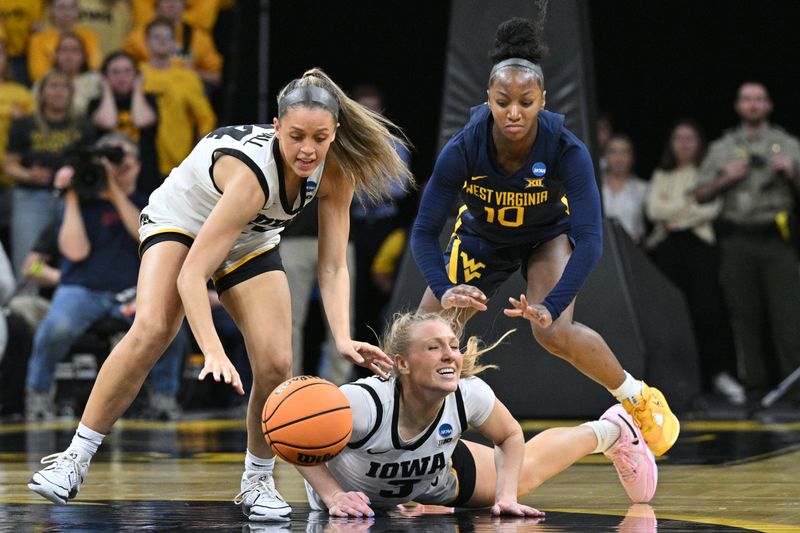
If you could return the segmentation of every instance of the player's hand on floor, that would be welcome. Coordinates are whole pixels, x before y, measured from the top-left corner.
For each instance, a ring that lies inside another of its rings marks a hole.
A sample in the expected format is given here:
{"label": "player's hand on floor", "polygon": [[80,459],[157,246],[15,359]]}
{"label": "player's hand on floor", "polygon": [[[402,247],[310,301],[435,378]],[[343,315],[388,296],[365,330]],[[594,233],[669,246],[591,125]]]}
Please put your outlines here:
{"label": "player's hand on floor", "polygon": [[508,515],[524,517],[544,517],[545,513],[529,506],[523,505],[515,501],[509,502],[498,501],[492,508],[492,515]]}
{"label": "player's hand on floor", "polygon": [[355,364],[363,367],[373,372],[382,378],[387,379],[389,370],[393,369],[394,363],[391,358],[384,353],[380,348],[369,343],[352,340],[340,346],[337,343],[337,348],[343,357],[351,361]]}
{"label": "player's hand on floor", "polygon": [[363,492],[351,491],[349,492],[338,492],[333,497],[332,502],[329,506],[329,515],[337,517],[370,517],[374,516],[374,512],[369,506],[370,500]]}
{"label": "player's hand on floor", "polygon": [[512,309],[504,308],[504,315],[511,317],[522,317],[544,328],[549,327],[553,322],[552,317],[548,309],[544,306],[540,304],[529,304],[525,295],[521,293],[519,301],[509,296],[509,302],[513,307]]}
{"label": "player's hand on floor", "polygon": [[446,309],[455,307],[460,308],[473,308],[483,312],[487,309],[486,303],[488,299],[480,289],[469,285],[463,284],[448,289],[442,296],[441,301],[442,308]]}
{"label": "player's hand on floor", "polygon": [[206,356],[204,366],[198,376],[198,380],[202,381],[207,375],[211,374],[216,382],[224,381],[225,383],[230,384],[239,395],[244,395],[244,391],[241,378],[233,365],[226,355],[220,356]]}

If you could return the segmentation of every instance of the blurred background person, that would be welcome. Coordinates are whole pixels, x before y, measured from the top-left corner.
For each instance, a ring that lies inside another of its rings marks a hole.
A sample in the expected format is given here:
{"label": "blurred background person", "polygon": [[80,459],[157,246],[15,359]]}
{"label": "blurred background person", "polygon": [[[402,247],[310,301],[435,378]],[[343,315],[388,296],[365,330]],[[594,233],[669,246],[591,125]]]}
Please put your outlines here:
{"label": "blurred background person", "polygon": [[27,54],[30,39],[32,34],[39,31],[43,27],[44,11],[44,0],[1,0],[0,5],[0,31],[5,34],[3,39],[6,44],[10,71],[9,78],[30,87]]}
{"label": "blurred background person", "polygon": [[41,232],[55,217],[59,201],[53,193],[53,179],[55,171],[65,164],[67,156],[78,146],[90,142],[94,136],[93,127],[84,120],[75,118],[70,111],[74,88],[70,76],[58,71],[51,71],[42,81],[38,106],[34,115],[17,119],[12,123],[3,167],[6,174],[16,182],[12,199],[11,238],[12,244],[12,264],[18,277],[21,271],[22,262]]}
{"label": "blurred background person", "polygon": [[62,33],[69,32],[74,33],[82,40],[87,55],[89,68],[97,71],[102,60],[102,53],[97,35],[94,31],[78,25],[79,9],[78,0],[52,0],[49,10],[51,24],[35,34],[31,37],[28,52],[28,67],[31,81],[35,82],[43,78],[53,67],[55,63],[55,53]]}
{"label": "blurred background person", "polygon": [[[63,32],[60,36],[55,52],[53,69],[60,71],[70,76],[74,88],[71,111],[75,117],[82,118],[86,116],[89,102],[99,95],[99,74],[93,70],[89,70],[87,54],[81,39],[74,32]],[[34,97],[38,99],[41,86],[41,80],[34,83],[32,90]]]}
{"label": "blurred background person", "polygon": [[683,119],[677,122],[672,129],[664,150],[660,165],[652,176],[646,204],[646,212],[654,227],[646,242],[652,258],[665,275],[682,291],[686,299],[700,356],[700,364],[704,389],[708,391],[715,390],[732,403],[743,404],[746,399],[744,389],[737,379],[735,349],[723,296],[718,279],[719,269],[713,222],[721,206],[719,200],[699,205],[693,195],[697,182],[697,168],[705,153],[705,143],[699,126],[692,120]]}
{"label": "blurred background person", "polygon": [[11,203],[13,179],[4,173],[3,164],[8,140],[8,136],[12,121],[31,114],[34,110],[34,100],[27,87],[13,80],[11,67],[7,53],[7,43],[0,38],[0,242],[5,246],[6,250],[10,250],[10,223]]}
{"label": "blurred background person", "polygon": [[171,57],[174,32],[172,24],[167,20],[157,19],[147,25],[146,32],[149,55],[148,62],[141,65],[143,80],[143,91],[156,94],[159,122],[156,139],[156,144],[159,161],[160,172],[164,177],[188,155],[197,139],[214,129],[216,125],[216,116],[204,92],[201,80],[195,72],[182,66],[173,64]]}
{"label": "blurred background person", "polygon": [[[60,282],[54,294],[50,309],[35,334],[26,382],[26,420],[50,419],[55,413],[54,371],[57,363],[67,355],[73,343],[97,321],[107,316],[131,320],[118,296],[136,286],[139,265],[138,250],[139,213],[148,200],[134,191],[140,167],[136,143],[122,134],[109,134],[101,139],[94,148],[104,150],[59,171],[57,186],[65,190],[63,214],[58,235],[58,245],[62,256]],[[179,335],[167,350],[161,362],[154,367],[151,376],[154,393],[151,397],[151,409],[168,418],[177,418],[177,394],[180,364],[185,350],[185,336]],[[117,148],[117,155],[111,153],[110,148]]]}
{"label": "blurred background person", "polygon": [[[379,251],[386,240],[393,232],[400,230],[389,243],[392,249],[390,253],[400,253],[405,243],[405,233],[413,218],[413,214],[404,213],[404,200],[409,196],[410,184],[394,185],[389,195],[377,202],[355,195],[351,210],[351,239],[355,246],[355,337],[364,339],[375,338],[377,332],[383,331],[385,325],[384,312],[390,298],[393,285],[393,277],[387,275],[388,264],[384,259],[381,263],[376,277],[373,273],[373,263]],[[352,95],[355,100],[371,111],[380,114],[385,112],[382,91],[373,85],[361,84],[353,88]],[[406,146],[396,145],[395,148],[407,167],[410,167],[410,154]],[[355,368],[356,376],[363,377],[369,375],[370,371]]]}
{"label": "blurred background person", "polygon": [[131,0],[80,0],[79,9],[79,22],[81,26],[93,31],[97,34],[101,50],[104,57],[113,52],[121,49],[125,38],[132,28]]}
{"label": "blurred background person", "polygon": [[[339,385],[350,381],[355,364],[338,355],[332,333],[322,313],[314,313],[314,306],[321,306],[321,300],[317,279],[318,257],[318,202],[316,199],[293,218],[281,234],[282,259],[288,282],[292,305],[292,375],[312,374],[321,376]],[[357,312],[355,290],[358,274],[355,267],[356,250],[351,239],[347,246],[346,259],[350,276],[350,328],[352,336]],[[356,225],[351,223],[350,229],[351,237]],[[308,341],[319,340],[318,344],[312,345]],[[316,335],[306,335],[311,328]]]}
{"label": "blurred background person", "polygon": [[[209,32],[201,28],[193,27],[183,20],[185,5],[184,0],[157,0],[155,10],[156,19],[162,19],[169,22],[172,26],[173,32],[173,45],[171,49],[171,56],[184,66],[194,69],[204,82],[214,87],[220,83],[222,71],[223,58],[217,50],[212,37]],[[147,61],[150,55],[146,35],[146,26],[140,26],[133,30],[124,43],[124,49],[140,62]]]}
{"label": "blurred background person", "polygon": [[153,93],[145,93],[143,87],[144,81],[134,59],[127,52],[117,51],[106,57],[101,68],[102,77],[100,81],[101,94],[89,103],[88,116],[101,134],[109,133],[114,131],[126,134],[138,142],[140,159],[142,166],[137,187],[141,193],[148,195],[160,185],[162,181],[158,165],[158,157],[156,149],[156,135],[158,124],[158,115],[156,97]]}
{"label": "blurred background person", "polygon": [[615,134],[608,139],[603,154],[606,161],[606,170],[601,179],[604,214],[606,218],[615,218],[635,243],[640,243],[646,232],[646,224],[644,212],[645,201],[648,191],[648,183],[633,174],[634,152],[632,141],[625,135]]}
{"label": "blurred background person", "polygon": [[[709,152],[698,171],[697,201],[704,203],[719,198],[723,203],[717,227],[720,251],[720,279],[728,306],[745,385],[748,389],[761,391],[772,386],[800,366],[800,263],[795,243],[800,236],[792,233],[788,219],[795,208],[795,196],[800,189],[800,144],[797,139],[768,121],[773,108],[766,86],[756,82],[746,82],[739,87],[734,107],[741,123],[711,144]],[[777,370],[770,370],[771,353],[777,355]]]}

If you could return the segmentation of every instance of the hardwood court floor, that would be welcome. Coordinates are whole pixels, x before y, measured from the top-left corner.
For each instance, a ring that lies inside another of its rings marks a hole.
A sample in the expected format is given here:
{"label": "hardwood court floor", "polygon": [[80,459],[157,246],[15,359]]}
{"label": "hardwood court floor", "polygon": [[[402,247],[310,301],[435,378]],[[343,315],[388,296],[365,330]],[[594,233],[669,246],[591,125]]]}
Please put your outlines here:
{"label": "hardwood court floor", "polygon": [[[309,512],[300,476],[287,464],[278,463],[275,482],[294,508],[291,524],[248,524],[231,500],[237,491],[243,461],[244,423],[234,420],[190,421],[167,423],[122,420],[115,428],[92,463],[92,469],[78,499],[66,506],[54,506],[27,490],[25,484],[42,456],[66,447],[73,433],[74,422],[0,425],[0,531],[264,531],[346,532],[353,531],[403,531],[424,532],[503,531],[568,532],[606,531],[635,532],[757,530],[771,532],[800,531],[800,422],[773,424],[756,422],[684,421],[682,436],[668,455],[659,460],[659,489],[651,505],[630,505],[612,467],[602,456],[593,456],[559,475],[523,501],[548,513],[544,521],[491,517],[487,512],[421,508],[407,513],[394,512],[371,519],[329,519],[325,513]],[[552,425],[572,425],[576,422],[528,422],[522,424],[528,435]]]}

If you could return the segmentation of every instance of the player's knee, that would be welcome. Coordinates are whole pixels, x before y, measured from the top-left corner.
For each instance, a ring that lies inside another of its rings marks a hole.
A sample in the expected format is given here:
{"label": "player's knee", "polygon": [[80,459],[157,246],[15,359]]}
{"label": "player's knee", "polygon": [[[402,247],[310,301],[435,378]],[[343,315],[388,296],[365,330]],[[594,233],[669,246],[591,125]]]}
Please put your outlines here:
{"label": "player's knee", "polygon": [[141,315],[137,315],[129,333],[135,340],[137,345],[141,347],[146,347],[149,351],[159,349],[159,353],[168,346],[172,339],[175,332],[167,320],[151,317]]}
{"label": "player's knee", "polygon": [[291,357],[273,356],[257,362],[253,362],[252,367],[254,383],[254,389],[256,383],[263,386],[268,387],[270,391],[275,386],[291,377],[292,367]]}

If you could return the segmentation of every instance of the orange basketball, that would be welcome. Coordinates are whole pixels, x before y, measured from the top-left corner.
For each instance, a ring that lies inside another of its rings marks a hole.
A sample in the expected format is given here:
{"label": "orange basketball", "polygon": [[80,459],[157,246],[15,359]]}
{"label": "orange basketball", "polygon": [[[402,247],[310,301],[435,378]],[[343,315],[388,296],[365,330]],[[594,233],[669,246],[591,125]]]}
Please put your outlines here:
{"label": "orange basketball", "polygon": [[352,431],[352,418],[350,405],[346,397],[335,384],[318,377],[310,376],[298,376],[285,381],[271,392],[265,403],[262,415],[262,428],[266,441],[277,455],[289,462],[297,465],[308,466],[323,463],[336,456],[348,442]]}

